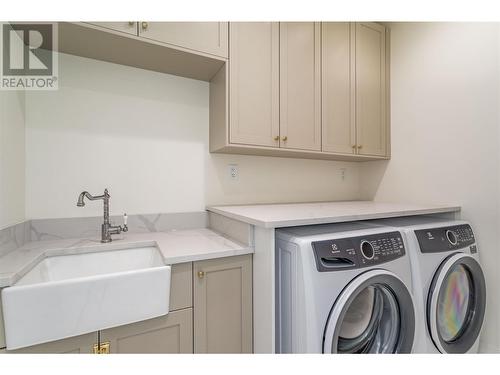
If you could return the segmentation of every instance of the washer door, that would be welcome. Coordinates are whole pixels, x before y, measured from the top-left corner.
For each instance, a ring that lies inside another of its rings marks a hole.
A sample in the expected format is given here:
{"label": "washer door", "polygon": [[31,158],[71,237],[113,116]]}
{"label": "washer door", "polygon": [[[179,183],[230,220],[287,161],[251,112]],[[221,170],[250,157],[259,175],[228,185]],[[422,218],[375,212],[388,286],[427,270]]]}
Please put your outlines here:
{"label": "washer door", "polygon": [[350,282],[339,296],[331,309],[324,334],[323,353],[410,353],[412,348],[415,332],[415,314],[413,300],[405,284],[394,274],[385,270],[372,270],[360,275]]}
{"label": "washer door", "polygon": [[427,304],[427,322],[431,337],[436,347],[443,353],[467,353],[478,339],[484,319],[486,299],[486,289],[484,275],[478,262],[468,254],[456,253],[445,259],[440,266],[434,276],[429,292]]}

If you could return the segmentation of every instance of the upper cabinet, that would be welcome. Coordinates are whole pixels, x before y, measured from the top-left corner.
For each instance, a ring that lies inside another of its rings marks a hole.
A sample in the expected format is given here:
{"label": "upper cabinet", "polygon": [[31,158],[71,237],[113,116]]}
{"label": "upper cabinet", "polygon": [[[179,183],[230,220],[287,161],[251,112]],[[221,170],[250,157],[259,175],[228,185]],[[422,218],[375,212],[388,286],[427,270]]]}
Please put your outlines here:
{"label": "upper cabinet", "polygon": [[386,155],[388,125],[387,127],[386,90],[386,36],[384,27],[375,23],[356,23],[356,44],[355,48],[356,54],[355,64],[356,78],[355,92],[356,96],[356,133],[358,153],[362,155],[369,155],[382,156]]}
{"label": "upper cabinet", "polygon": [[[248,145],[274,147],[279,147],[279,28],[279,24],[270,22],[264,23],[249,22],[251,23],[230,23],[229,85],[229,137],[230,143]],[[225,127],[225,123],[214,125]],[[226,136],[224,131],[221,136]]]}
{"label": "upper cabinet", "polygon": [[389,157],[388,86],[388,64],[386,54],[386,27],[376,23],[334,23],[295,22],[291,23],[231,23],[229,33],[229,69],[221,69],[211,82],[210,115],[210,151],[215,152],[342,160],[368,160],[385,159]]}
{"label": "upper cabinet", "polygon": [[123,65],[205,81],[209,82],[227,61],[228,45],[228,22],[189,23],[129,22],[59,22],[58,27],[58,51],[64,53]]}
{"label": "upper cabinet", "polygon": [[321,151],[321,38],[320,23],[310,22],[295,22],[293,23],[280,23],[280,147],[284,148]]}
{"label": "upper cabinet", "polygon": [[147,22],[143,21],[138,24],[139,36],[157,41],[214,55],[227,58],[228,54],[228,22]]}
{"label": "upper cabinet", "polygon": [[354,59],[354,33],[355,29],[351,23],[322,23],[322,142],[322,151],[345,154],[356,154],[355,113],[355,98],[354,93],[355,71],[351,63]]}
{"label": "upper cabinet", "polygon": [[167,44],[180,48],[187,49],[226,58],[228,57],[228,22],[153,22],[141,21],[139,22],[131,21],[129,22],[89,22],[89,24],[115,31],[121,32]]}
{"label": "upper cabinet", "polygon": [[129,22],[87,22],[90,24],[94,25],[108,29],[125,33],[133,35],[138,35],[138,22],[131,21]]}
{"label": "upper cabinet", "polygon": [[248,22],[139,22],[60,23],[59,28],[59,51],[67,53],[202,80],[210,82],[209,115],[210,152],[247,154],[271,156],[361,161],[390,158],[389,89],[389,32],[383,24],[366,22]]}
{"label": "upper cabinet", "polygon": [[322,109],[323,151],[337,153],[373,157],[388,157],[388,124],[387,117],[386,46],[386,31],[384,27],[376,23],[322,23]]}

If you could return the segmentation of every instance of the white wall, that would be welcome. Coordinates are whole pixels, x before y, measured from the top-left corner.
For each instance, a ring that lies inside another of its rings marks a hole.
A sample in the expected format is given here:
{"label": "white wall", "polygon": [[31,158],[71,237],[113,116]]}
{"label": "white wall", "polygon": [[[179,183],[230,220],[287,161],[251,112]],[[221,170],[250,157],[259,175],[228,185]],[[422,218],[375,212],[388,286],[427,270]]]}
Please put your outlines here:
{"label": "white wall", "polygon": [[19,223],[24,221],[25,207],[25,139],[24,116],[24,91],[4,91],[0,90],[0,229]]}
{"label": "white wall", "polygon": [[[84,208],[76,208],[76,198],[83,189],[97,195],[107,186],[112,196],[111,207],[113,213],[132,213],[179,212],[203,210],[207,204],[223,204],[354,199],[358,197],[358,164],[337,162],[230,155],[217,155],[208,153],[208,83],[159,73],[61,54],[59,64],[59,90],[52,92],[26,92],[26,217],[33,218],[92,216],[102,214],[101,203],[90,203]],[[239,178],[236,182],[229,179],[228,165],[238,163]],[[340,177],[340,168],[347,168],[344,182]]]}
{"label": "white wall", "polygon": [[392,159],[388,162],[373,162],[364,164],[360,172],[362,197],[382,201],[402,201],[432,203],[451,203],[463,206],[462,217],[471,221],[476,231],[488,286],[487,313],[481,351],[500,352],[498,317],[500,313],[500,286],[498,234],[500,227],[498,215],[500,193],[499,186],[499,74],[499,40],[498,25],[494,24],[425,23],[409,24],[395,24],[391,26],[391,79]]}

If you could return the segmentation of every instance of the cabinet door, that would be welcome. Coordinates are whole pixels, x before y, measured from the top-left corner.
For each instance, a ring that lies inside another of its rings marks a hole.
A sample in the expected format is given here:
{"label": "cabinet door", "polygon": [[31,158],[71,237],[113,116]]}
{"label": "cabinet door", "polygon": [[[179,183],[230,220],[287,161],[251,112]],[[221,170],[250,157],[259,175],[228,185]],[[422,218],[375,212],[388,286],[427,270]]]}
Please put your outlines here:
{"label": "cabinet door", "polygon": [[387,131],[386,108],[386,61],[385,28],[381,25],[374,23],[356,23],[356,124],[358,153],[364,155],[386,156]]}
{"label": "cabinet door", "polygon": [[91,333],[82,335],[36,345],[16,350],[6,351],[8,353],[31,354],[89,354],[93,353],[93,347],[97,342],[97,333]]}
{"label": "cabinet door", "polygon": [[251,255],[241,256],[194,262],[194,349],[195,353],[249,353],[253,351],[252,328],[252,260]]}
{"label": "cabinet door", "polygon": [[321,73],[320,24],[313,22],[294,22],[292,23],[280,23],[280,147],[285,148],[309,150],[321,150],[321,105],[320,101],[321,89]]}
{"label": "cabinet door", "polygon": [[137,36],[138,34],[138,22],[88,22],[86,23],[102,27],[116,31],[118,31]]}
{"label": "cabinet door", "polygon": [[100,339],[101,343],[110,342],[109,348],[110,353],[152,354],[163,353],[193,353],[192,307],[187,309],[178,310],[161,317],[109,329],[101,331]]}
{"label": "cabinet door", "polygon": [[249,23],[230,23],[229,37],[230,41],[229,62],[229,101],[230,105],[229,116],[229,138],[231,143],[261,146],[279,147],[279,24],[274,22],[261,23],[251,22]]}
{"label": "cabinet door", "polygon": [[139,22],[139,35],[146,38],[173,45],[227,58],[228,50],[228,22]]}
{"label": "cabinet door", "polygon": [[344,153],[351,154],[356,152],[355,146],[355,117],[354,78],[354,26],[349,23],[335,22],[325,22],[321,24],[322,30],[322,150],[327,152]]}

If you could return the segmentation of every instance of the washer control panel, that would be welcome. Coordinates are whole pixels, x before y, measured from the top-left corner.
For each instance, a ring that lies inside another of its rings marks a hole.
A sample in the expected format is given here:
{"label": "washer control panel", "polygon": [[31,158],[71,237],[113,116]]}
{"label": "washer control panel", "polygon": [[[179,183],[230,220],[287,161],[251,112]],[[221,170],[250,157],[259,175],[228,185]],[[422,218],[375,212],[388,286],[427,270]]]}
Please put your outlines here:
{"label": "washer control panel", "polygon": [[415,230],[415,234],[419,243],[421,252],[424,253],[434,253],[457,250],[470,246],[475,248],[475,238],[471,227],[467,224],[452,226],[445,227],[424,229],[420,230]]}
{"label": "washer control panel", "polygon": [[362,236],[311,242],[318,271],[323,272],[339,271],[366,267],[380,264],[394,260],[405,255],[405,249],[402,236],[399,231]]}

